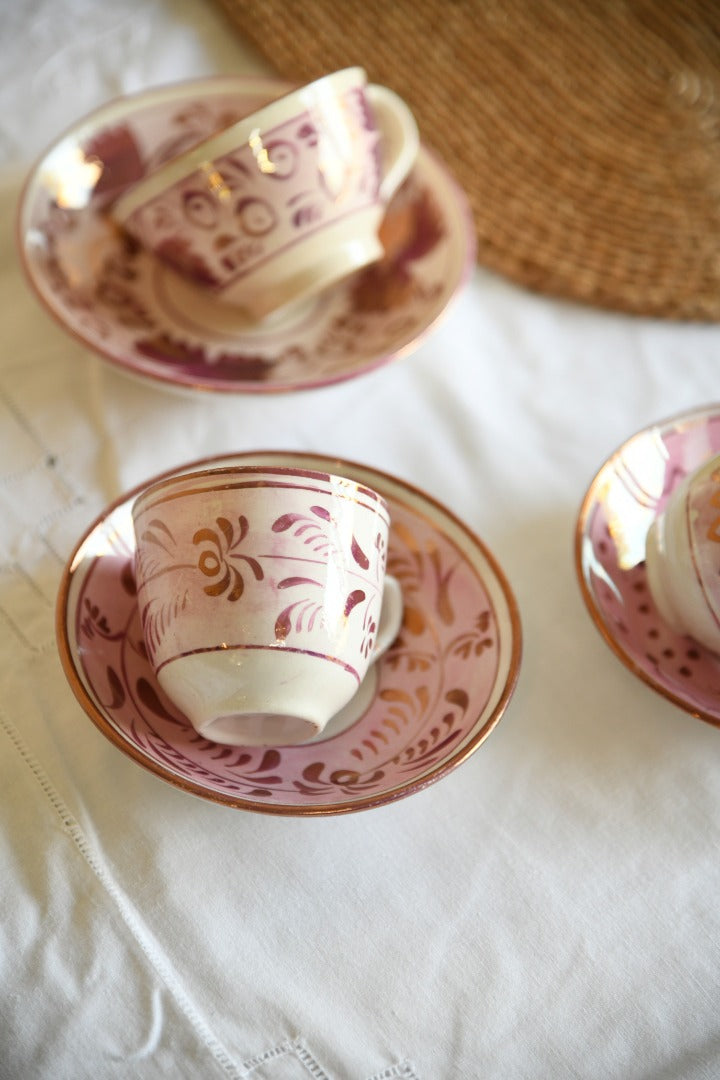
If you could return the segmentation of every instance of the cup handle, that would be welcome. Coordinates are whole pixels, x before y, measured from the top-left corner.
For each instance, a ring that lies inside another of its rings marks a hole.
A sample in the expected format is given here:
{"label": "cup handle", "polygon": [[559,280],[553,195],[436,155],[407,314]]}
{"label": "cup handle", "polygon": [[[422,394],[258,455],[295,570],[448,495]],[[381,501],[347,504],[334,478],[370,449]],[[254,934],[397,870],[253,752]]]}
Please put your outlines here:
{"label": "cup handle", "polygon": [[366,92],[375,113],[377,124],[382,136],[383,174],[379,188],[380,198],[387,203],[410,171],[416,160],[419,148],[419,135],[417,125],[412,112],[400,97],[388,88],[374,84],[366,87]]}
{"label": "cup handle", "polygon": [[397,638],[403,621],[403,598],[401,586],[397,579],[391,575],[386,575],[384,585],[382,604],[374,650],[370,660],[372,664],[381,657]]}

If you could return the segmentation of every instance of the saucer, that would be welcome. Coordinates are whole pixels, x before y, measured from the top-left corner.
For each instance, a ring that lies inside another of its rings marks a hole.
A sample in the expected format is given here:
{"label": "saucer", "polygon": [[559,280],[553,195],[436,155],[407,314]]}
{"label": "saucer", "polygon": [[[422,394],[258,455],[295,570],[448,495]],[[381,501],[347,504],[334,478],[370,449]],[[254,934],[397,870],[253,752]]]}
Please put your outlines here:
{"label": "saucer", "polygon": [[712,405],[654,424],[631,437],[605,463],[592,482],[582,504],[576,528],[575,562],[583,597],[591,615],[606,642],[634,674],[677,706],[712,724],[720,726],[720,658],[688,637],[674,632],[659,615],[647,585],[645,566],[645,543],[648,529],[681,479],[720,451],[720,405]]}
{"label": "saucer", "polygon": [[309,454],[266,452],[230,456],[187,464],[180,472],[210,465],[284,464],[345,474],[383,494],[391,514],[388,570],[402,583],[405,621],[397,640],[372,668],[372,679],[361,689],[360,707],[334,719],[324,735],[305,745],[251,748],[223,746],[201,737],[162,692],[148,662],[140,626],[133,574],[134,541],[131,513],[132,501],[145,485],[121,497],[100,516],[80,540],[64,571],[57,606],[57,642],[68,681],[87,715],[115,746],[159,777],[188,792],[236,808],[285,815],[328,815],[381,806],[423,789],[466,760],[477,749],[501,717],[514,690],[520,667],[521,627],[515,599],[501,569],[483,543],[447,509],[408,483],[358,464]]}
{"label": "saucer", "polygon": [[307,301],[257,323],[178,276],[114,225],[105,212],[110,201],[154,166],[291,89],[291,84],[274,78],[222,76],[147,91],[111,102],[76,124],[48,149],[28,177],[18,210],[18,246],[28,279],[44,307],[77,339],[125,372],[176,387],[219,392],[295,391],[356,377],[413,350],[441,316],[469,274],[475,251],[474,230],[466,197],[442,164],[423,146],[412,173],[390,203],[380,232],[386,257]]}

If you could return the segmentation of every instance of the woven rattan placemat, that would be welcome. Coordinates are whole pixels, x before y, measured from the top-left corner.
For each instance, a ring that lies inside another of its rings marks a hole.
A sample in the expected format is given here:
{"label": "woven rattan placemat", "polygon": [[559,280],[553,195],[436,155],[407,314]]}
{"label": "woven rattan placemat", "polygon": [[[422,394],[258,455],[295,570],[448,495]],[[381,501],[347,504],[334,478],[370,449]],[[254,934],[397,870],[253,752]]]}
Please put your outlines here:
{"label": "woven rattan placemat", "polygon": [[478,230],[478,262],[531,289],[614,309],[680,319],[720,321],[720,0],[375,0],[217,0],[244,37],[287,79],[303,82],[347,65],[362,64],[371,80],[394,88],[413,107],[424,143],[438,152],[468,193]]}

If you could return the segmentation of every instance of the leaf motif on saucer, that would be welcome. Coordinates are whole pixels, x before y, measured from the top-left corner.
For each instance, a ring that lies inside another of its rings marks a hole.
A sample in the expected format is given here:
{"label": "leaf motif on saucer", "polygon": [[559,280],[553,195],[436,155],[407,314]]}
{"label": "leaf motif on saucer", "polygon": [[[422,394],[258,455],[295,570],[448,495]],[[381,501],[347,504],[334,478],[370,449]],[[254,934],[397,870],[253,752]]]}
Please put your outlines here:
{"label": "leaf motif on saucer", "polygon": [[85,160],[102,162],[103,166],[93,190],[93,198],[103,206],[116,197],[129,186],[141,179],[145,172],[140,148],[130,125],[123,122],[94,133],[83,148]]}
{"label": "leaf motif on saucer", "polygon": [[467,659],[473,656],[478,658],[485,649],[491,649],[494,645],[494,638],[490,632],[491,614],[488,610],[484,610],[478,616],[472,629],[460,635],[452,642],[451,647],[455,654]]}
{"label": "leaf motif on saucer", "polygon": [[86,597],[84,603],[84,612],[81,624],[81,628],[85,635],[90,638],[97,633],[107,637],[111,634],[106,615],[101,611],[98,605]]}
{"label": "leaf motif on saucer", "polygon": [[[413,263],[432,252],[443,237],[444,229],[442,216],[430,191],[424,188],[415,192],[413,198],[404,198],[401,192],[396,203],[387,214],[380,229],[380,238],[385,253],[383,258],[362,271],[353,284],[352,297],[353,310],[357,312],[387,312],[403,308],[416,296],[427,298],[424,285],[414,276]],[[411,190],[409,184],[406,193]]]}

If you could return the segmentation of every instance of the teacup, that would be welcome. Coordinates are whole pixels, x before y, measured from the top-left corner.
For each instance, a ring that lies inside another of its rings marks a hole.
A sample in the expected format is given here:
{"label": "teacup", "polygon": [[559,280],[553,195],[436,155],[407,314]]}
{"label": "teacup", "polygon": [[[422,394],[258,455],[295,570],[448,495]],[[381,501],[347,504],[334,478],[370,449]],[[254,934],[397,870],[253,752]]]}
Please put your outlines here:
{"label": "teacup", "polygon": [[276,100],[165,164],[131,187],[110,209],[115,220],[151,251],[185,277],[258,320],[288,304],[308,297],[383,256],[378,231],[388,202],[415,163],[419,145],[417,126],[407,105],[388,88],[368,84],[363,68],[354,67],[330,74]]}
{"label": "teacup", "polygon": [[687,634],[714,652],[720,653],[720,454],[684,478],[670,496],[664,509],[651,525],[646,540],[646,567],[648,586],[661,616],[677,632]]}
{"label": "teacup", "polygon": [[291,744],[310,740],[354,697],[370,665],[393,643],[402,622],[403,603],[400,585],[386,571],[389,517],[386,503],[378,493],[345,477],[293,468],[244,466],[205,469],[159,481],[140,494],[132,507],[136,541],[136,580],[142,629],[149,658],[161,687],[203,737],[234,745]]}

